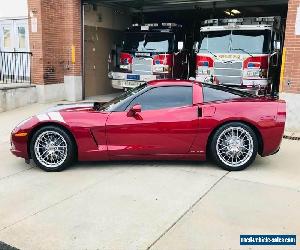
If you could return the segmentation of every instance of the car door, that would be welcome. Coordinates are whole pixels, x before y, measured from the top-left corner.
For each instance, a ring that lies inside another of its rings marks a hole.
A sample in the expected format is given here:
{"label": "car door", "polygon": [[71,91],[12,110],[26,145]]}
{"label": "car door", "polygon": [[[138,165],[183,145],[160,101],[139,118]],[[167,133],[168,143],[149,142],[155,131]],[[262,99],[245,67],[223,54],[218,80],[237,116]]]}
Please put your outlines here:
{"label": "car door", "polygon": [[[173,155],[188,154],[191,146],[198,131],[198,107],[193,105],[193,95],[192,86],[163,86],[159,87],[154,87],[143,93],[131,101],[125,111],[119,112],[112,112],[108,118],[106,125],[106,130],[108,151],[111,158],[127,157],[147,155]],[[141,111],[134,115],[130,114],[130,108],[136,104],[141,105]]]}

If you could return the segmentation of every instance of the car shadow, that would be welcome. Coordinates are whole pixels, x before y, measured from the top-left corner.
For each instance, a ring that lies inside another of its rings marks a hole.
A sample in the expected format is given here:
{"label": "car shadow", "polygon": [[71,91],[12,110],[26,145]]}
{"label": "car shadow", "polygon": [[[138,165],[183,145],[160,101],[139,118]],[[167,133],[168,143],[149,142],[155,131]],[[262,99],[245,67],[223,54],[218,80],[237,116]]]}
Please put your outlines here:
{"label": "car shadow", "polygon": [[92,161],[78,162],[68,168],[69,169],[76,169],[99,168],[124,168],[128,167],[132,168],[147,167],[168,167],[181,168],[185,167],[200,168],[208,167],[212,169],[220,169],[218,166],[213,163],[209,161],[191,161],[185,160],[181,161],[171,160],[166,161],[164,160],[153,160],[145,161],[143,160],[139,161],[133,160],[131,161],[127,160],[125,161],[98,161],[96,162]]}

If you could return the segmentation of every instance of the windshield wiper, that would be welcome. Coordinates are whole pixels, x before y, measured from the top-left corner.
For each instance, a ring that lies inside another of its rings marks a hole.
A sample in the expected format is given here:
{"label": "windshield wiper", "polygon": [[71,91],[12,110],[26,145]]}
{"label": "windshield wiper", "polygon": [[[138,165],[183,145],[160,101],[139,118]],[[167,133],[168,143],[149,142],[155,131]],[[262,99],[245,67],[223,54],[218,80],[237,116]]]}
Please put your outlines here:
{"label": "windshield wiper", "polygon": [[216,58],[217,58],[217,56],[209,50],[207,49],[198,49],[201,50],[206,50],[207,51]]}
{"label": "windshield wiper", "polygon": [[238,51],[242,51],[251,56],[252,57],[254,56],[246,50],[242,48],[234,48],[231,50]]}
{"label": "windshield wiper", "polygon": [[150,51],[155,51],[157,49],[153,48],[147,48],[143,47],[147,50]]}

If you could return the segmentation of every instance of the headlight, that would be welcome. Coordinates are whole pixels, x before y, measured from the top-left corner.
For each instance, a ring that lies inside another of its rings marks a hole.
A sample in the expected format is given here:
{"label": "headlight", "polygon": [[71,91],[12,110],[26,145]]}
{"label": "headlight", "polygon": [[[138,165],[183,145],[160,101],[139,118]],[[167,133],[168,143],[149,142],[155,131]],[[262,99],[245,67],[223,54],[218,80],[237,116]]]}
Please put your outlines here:
{"label": "headlight", "polygon": [[200,67],[202,66],[198,67],[198,74],[201,75],[210,75],[210,69],[206,67]]}
{"label": "headlight", "polygon": [[31,117],[29,118],[25,120],[24,120],[17,125],[12,131],[12,134],[16,133],[20,131],[21,131],[22,127],[29,121],[33,118]]}
{"label": "headlight", "polygon": [[249,70],[251,71],[247,71],[247,77],[261,77],[261,70]]}
{"label": "headlight", "polygon": [[18,124],[15,128],[16,129],[20,128],[21,127],[31,119],[33,118],[31,117],[29,118],[28,118]]}
{"label": "headlight", "polygon": [[129,64],[125,65],[120,65],[120,69],[129,70],[131,70],[131,65]]}
{"label": "headlight", "polygon": [[171,67],[168,65],[153,65],[153,72],[156,73],[166,73],[171,72]]}

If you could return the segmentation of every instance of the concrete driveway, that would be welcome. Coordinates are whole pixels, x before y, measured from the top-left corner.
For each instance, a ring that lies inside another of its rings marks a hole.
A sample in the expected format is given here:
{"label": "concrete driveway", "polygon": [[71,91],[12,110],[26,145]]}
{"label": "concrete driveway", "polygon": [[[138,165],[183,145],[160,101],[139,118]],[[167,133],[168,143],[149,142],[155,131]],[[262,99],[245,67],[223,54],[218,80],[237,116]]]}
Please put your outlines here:
{"label": "concrete driveway", "polygon": [[[46,173],[31,165],[26,165],[22,159],[16,158],[9,153],[9,135],[12,128],[21,120],[44,109],[48,106],[35,104],[21,109],[0,114],[0,240],[19,249],[41,250],[46,249],[153,249],[252,249],[239,246],[239,234],[296,234],[300,238],[300,142],[284,140],[281,151],[276,155],[266,158],[258,157],[254,165],[242,172],[225,172],[211,163],[179,162],[126,162],[80,163],[60,173]],[[300,243],[291,248],[277,247],[259,247],[259,249],[300,249]]]}

